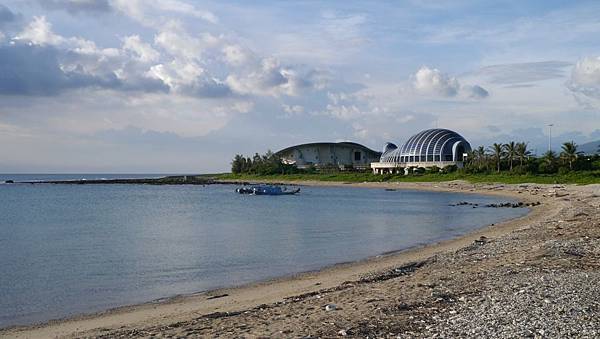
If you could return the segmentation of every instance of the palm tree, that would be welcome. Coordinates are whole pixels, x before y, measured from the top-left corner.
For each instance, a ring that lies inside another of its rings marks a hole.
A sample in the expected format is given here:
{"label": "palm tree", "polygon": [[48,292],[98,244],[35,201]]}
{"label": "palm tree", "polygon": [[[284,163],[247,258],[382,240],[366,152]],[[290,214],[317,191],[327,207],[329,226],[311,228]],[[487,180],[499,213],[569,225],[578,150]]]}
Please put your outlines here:
{"label": "palm tree", "polygon": [[550,150],[543,154],[542,160],[546,165],[546,166],[549,170],[549,172],[551,172],[555,169],[557,158],[556,153]]}
{"label": "palm tree", "polygon": [[512,173],[513,169],[513,159],[515,158],[516,154],[516,143],[513,141],[510,142],[504,145],[505,153],[506,157],[508,160],[510,164],[510,170]]}
{"label": "palm tree", "polygon": [[502,159],[504,155],[504,148],[502,144],[494,143],[490,148],[490,150],[495,161],[497,166],[497,172],[500,172],[500,164]]}
{"label": "palm tree", "polygon": [[483,167],[487,160],[487,155],[484,147],[483,146],[479,146],[474,152],[475,156],[476,156],[478,165],[478,169],[481,170]]}
{"label": "palm tree", "polygon": [[567,142],[563,143],[562,147],[562,151],[560,155],[561,159],[569,163],[569,169],[572,170],[573,168],[573,164],[582,153],[583,152],[577,151],[578,145],[572,141],[571,142]]}
{"label": "palm tree", "polygon": [[527,149],[527,143],[523,142],[519,142],[516,146],[516,154],[519,159],[521,168],[523,165],[524,160],[530,156],[532,152]]}

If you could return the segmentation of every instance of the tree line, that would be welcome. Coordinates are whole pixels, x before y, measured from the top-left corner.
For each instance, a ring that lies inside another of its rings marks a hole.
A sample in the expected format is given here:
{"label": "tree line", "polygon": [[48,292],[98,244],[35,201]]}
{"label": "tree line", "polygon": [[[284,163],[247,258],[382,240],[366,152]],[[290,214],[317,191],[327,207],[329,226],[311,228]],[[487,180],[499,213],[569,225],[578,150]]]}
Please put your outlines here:
{"label": "tree line", "polygon": [[231,164],[232,165],[231,170],[233,174],[256,174],[260,175],[283,174],[292,174],[301,172],[296,166],[295,164],[286,164],[281,161],[281,158],[269,150],[263,155],[256,153],[251,157],[246,157],[240,154],[235,155]]}
{"label": "tree line", "polygon": [[[578,145],[574,141],[562,143],[560,153],[549,150],[539,157],[533,155],[527,143],[511,141],[505,144],[495,143],[488,147],[481,146],[469,152],[464,167],[461,171],[468,173],[494,173],[505,172],[517,174],[547,174],[564,173],[572,171],[595,170],[600,170],[600,146],[597,155],[584,156],[578,149]],[[286,164],[282,162],[281,158],[269,150],[263,155],[256,153],[251,157],[246,157],[240,154],[235,155],[231,163],[231,171],[235,174],[255,174],[260,175],[283,174],[312,173],[316,172],[316,168],[298,169],[295,164]],[[448,166],[441,172],[452,172],[457,170],[456,166]],[[434,172],[438,172],[442,170],[435,166],[427,170]],[[417,173],[425,172],[425,169],[413,169]]]}
{"label": "tree line", "polygon": [[467,161],[465,164],[464,171],[472,173],[486,173],[506,171],[519,174],[529,173],[534,174],[538,173],[543,174],[549,174],[583,170],[593,170],[600,169],[600,155],[585,156],[578,149],[578,145],[573,141],[562,143],[560,153],[549,150],[540,157],[533,156],[526,142],[516,142],[512,141],[505,144],[495,143],[487,148],[481,146],[468,152]]}

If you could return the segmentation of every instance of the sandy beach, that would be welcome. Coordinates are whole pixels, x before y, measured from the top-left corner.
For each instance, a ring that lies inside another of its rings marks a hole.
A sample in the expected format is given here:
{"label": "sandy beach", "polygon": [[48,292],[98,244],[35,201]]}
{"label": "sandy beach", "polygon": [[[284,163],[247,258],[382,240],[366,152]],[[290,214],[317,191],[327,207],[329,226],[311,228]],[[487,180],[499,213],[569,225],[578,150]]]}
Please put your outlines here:
{"label": "sandy beach", "polygon": [[481,229],[458,238],[352,263],[341,264],[318,271],[227,289],[219,290],[111,310],[103,313],[56,321],[37,326],[11,328],[0,331],[0,337],[21,338],[88,337],[112,338],[119,337],[342,337],[516,337],[596,337],[600,335],[600,241],[600,185],[578,186],[525,184],[521,185],[473,184],[462,182],[428,183],[374,183],[352,184],[317,182],[297,182],[306,185],[333,185],[459,192],[497,195],[525,202],[540,202],[528,215],[496,225],[482,225]]}

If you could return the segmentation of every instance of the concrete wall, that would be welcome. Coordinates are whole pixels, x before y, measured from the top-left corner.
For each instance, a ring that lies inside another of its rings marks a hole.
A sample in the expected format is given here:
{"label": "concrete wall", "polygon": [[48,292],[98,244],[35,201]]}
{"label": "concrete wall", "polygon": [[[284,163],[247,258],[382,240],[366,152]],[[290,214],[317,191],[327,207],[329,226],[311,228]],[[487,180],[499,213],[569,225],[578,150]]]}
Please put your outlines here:
{"label": "concrete wall", "polygon": [[383,174],[390,173],[395,174],[400,173],[404,173],[404,168],[415,167],[426,168],[436,166],[442,168],[452,165],[456,165],[458,168],[462,168],[464,164],[462,161],[437,161],[435,162],[412,162],[398,163],[376,162],[371,163],[371,168],[374,174]]}

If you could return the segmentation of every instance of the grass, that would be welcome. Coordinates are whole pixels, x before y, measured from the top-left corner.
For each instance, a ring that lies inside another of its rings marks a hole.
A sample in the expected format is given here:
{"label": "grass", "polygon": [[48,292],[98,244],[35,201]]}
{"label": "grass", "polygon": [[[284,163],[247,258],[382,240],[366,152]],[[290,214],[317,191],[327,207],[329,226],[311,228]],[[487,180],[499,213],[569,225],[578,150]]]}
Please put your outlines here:
{"label": "grass", "polygon": [[348,182],[352,183],[361,182],[437,182],[457,180],[464,180],[475,183],[502,183],[511,184],[528,183],[551,184],[577,184],[581,185],[590,184],[600,184],[600,171],[579,171],[562,174],[524,174],[522,175],[505,173],[481,174],[470,174],[458,172],[443,174],[441,173],[403,176],[405,175],[377,175],[370,173],[331,173],[271,175],[234,174],[228,173],[211,175],[212,178],[223,180],[245,180],[249,181],[260,180],[285,181],[317,181]]}

